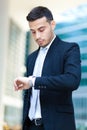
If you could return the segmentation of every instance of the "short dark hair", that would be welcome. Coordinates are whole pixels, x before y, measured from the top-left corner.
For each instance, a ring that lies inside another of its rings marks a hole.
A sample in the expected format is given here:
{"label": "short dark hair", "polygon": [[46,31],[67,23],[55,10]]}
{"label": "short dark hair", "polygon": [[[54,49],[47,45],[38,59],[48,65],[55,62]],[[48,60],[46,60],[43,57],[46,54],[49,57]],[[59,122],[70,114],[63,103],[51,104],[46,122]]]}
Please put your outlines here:
{"label": "short dark hair", "polygon": [[53,20],[53,16],[50,10],[46,7],[40,6],[36,6],[38,7],[33,8],[29,13],[26,18],[28,22],[29,21],[33,21],[43,17],[47,17],[45,18],[49,21],[52,21]]}

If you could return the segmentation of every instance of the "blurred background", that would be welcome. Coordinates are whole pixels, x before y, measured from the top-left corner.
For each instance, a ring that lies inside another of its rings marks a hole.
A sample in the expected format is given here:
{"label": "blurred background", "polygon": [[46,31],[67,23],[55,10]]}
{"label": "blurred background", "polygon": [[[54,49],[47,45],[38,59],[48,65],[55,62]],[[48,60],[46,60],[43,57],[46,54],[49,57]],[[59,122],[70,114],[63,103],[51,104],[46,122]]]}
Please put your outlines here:
{"label": "blurred background", "polygon": [[46,6],[53,12],[54,18],[57,24],[55,29],[55,33],[63,40],[68,41],[73,41],[78,43],[80,47],[81,55],[82,76],[80,85],[78,90],[74,92],[73,93],[73,100],[75,111],[75,118],[77,130],[87,130],[87,0],[53,0],[55,1],[47,0],[48,1],[42,0],[37,0],[39,1],[33,0],[32,1],[26,0],[4,0],[2,1],[0,0],[0,130],[21,130],[22,118],[23,96],[23,92],[15,92],[13,86],[14,79],[18,76],[24,76],[26,71],[26,67],[25,66],[27,55],[33,51],[37,48],[37,46],[33,40],[29,30],[28,24],[26,20],[26,16],[31,9],[36,6],[41,5]]}

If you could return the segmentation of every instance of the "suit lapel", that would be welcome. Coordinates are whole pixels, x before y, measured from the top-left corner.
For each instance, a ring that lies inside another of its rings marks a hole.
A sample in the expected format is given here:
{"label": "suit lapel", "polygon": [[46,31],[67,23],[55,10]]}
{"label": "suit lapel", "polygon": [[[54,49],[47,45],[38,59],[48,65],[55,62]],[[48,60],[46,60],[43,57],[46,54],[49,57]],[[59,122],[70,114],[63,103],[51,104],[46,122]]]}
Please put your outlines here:
{"label": "suit lapel", "polygon": [[[51,65],[53,57],[55,57],[56,54],[57,56],[59,49],[60,51],[60,47],[61,41],[56,35],[56,37],[50,47],[47,53],[44,63],[42,73],[43,76],[47,71],[48,73],[49,67],[50,65],[51,67],[52,63]],[[51,60],[51,64],[50,62]]]}

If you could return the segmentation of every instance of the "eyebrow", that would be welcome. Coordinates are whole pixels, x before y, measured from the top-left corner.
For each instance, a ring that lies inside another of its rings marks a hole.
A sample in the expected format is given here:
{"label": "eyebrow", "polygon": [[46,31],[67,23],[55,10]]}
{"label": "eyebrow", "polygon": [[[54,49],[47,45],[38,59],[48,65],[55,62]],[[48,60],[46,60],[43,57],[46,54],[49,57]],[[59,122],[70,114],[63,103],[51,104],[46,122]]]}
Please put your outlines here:
{"label": "eyebrow", "polygon": [[[37,29],[40,30],[41,28],[45,28],[45,26],[42,26]],[[36,31],[34,29],[30,29],[32,31]]]}

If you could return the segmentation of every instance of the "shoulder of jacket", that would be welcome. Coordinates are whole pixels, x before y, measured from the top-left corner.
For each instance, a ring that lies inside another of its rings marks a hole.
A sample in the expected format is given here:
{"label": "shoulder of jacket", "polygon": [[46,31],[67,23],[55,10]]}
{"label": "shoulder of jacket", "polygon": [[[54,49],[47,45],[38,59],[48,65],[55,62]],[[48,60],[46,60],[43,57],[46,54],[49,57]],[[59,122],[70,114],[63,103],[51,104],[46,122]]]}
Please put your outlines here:
{"label": "shoulder of jacket", "polygon": [[75,42],[70,42],[62,41],[61,45],[66,47],[67,48],[75,47],[78,46],[79,48],[79,44]]}

